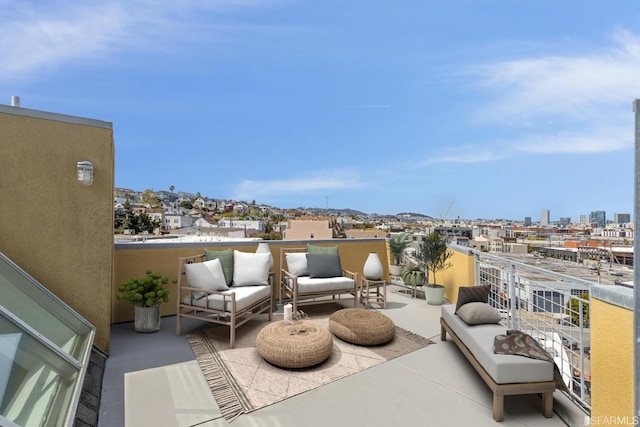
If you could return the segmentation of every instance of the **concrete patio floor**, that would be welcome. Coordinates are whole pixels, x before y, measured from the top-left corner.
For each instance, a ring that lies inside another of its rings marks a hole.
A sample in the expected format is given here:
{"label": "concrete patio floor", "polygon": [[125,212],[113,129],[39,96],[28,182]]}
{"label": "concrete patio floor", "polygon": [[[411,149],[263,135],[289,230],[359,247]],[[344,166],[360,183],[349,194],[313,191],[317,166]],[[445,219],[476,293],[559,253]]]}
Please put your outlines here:
{"label": "concrete patio floor", "polygon": [[[378,310],[388,316],[399,326],[433,340],[435,344],[350,376],[240,417],[230,423],[223,418],[208,388],[185,336],[175,337],[175,317],[163,318],[160,332],[150,334],[134,333],[132,323],[112,325],[110,355],[106,363],[99,420],[100,427],[187,426],[217,427],[222,426],[360,426],[497,426],[492,417],[492,393],[452,341],[440,342],[440,307],[428,305],[424,299],[414,298],[395,285],[388,286],[388,308]],[[506,397],[504,426],[584,426],[585,414],[562,394],[556,391],[554,398],[554,417],[545,419],[540,412],[540,398],[535,395]],[[183,332],[211,326],[187,319]]]}

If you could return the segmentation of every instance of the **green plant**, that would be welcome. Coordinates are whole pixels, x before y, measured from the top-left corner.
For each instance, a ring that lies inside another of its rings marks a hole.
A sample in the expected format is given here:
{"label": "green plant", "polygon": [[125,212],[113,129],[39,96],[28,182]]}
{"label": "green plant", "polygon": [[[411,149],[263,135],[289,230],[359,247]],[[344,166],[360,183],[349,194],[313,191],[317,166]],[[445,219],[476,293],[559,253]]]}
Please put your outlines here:
{"label": "green plant", "polygon": [[148,269],[146,271],[146,277],[142,278],[133,278],[126,282],[122,283],[118,289],[119,293],[117,297],[118,300],[129,300],[134,306],[145,307],[150,307],[169,301],[169,291],[165,286],[169,281],[168,277],[163,276],[159,273],[155,273]]}
{"label": "green plant", "polygon": [[571,323],[575,325],[580,325],[580,311],[582,306],[584,327],[588,327],[590,322],[589,304],[579,301],[578,298],[589,302],[589,293],[587,292],[577,295],[577,298],[572,298],[567,302],[567,306],[564,312],[571,317]]}
{"label": "green plant", "polygon": [[407,267],[402,273],[401,277],[403,282],[407,285],[415,288],[417,286],[422,285],[424,280],[425,276],[423,269],[418,265],[414,264]]}
{"label": "green plant", "polygon": [[398,265],[401,264],[402,259],[404,251],[411,243],[411,241],[407,233],[403,233],[398,235],[394,236],[389,239],[389,247],[392,257],[394,264]]}
{"label": "green plant", "polygon": [[[436,273],[448,268],[452,265],[448,260],[453,256],[453,252],[448,247],[449,239],[437,232],[433,232],[419,242],[415,257],[420,265],[427,273],[427,286],[436,286]],[[429,272],[433,273],[433,283],[429,285]]]}

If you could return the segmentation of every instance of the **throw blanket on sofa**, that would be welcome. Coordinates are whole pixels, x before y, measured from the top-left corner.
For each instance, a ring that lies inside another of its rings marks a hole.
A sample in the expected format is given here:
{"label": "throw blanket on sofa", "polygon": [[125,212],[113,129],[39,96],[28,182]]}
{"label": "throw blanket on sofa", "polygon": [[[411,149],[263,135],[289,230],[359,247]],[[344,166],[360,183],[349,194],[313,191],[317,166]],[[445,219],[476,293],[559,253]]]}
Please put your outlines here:
{"label": "throw blanket on sofa", "polygon": [[554,377],[556,384],[556,388],[564,391],[568,391],[567,387],[563,380],[562,375],[558,367],[555,363],[553,358],[538,341],[529,335],[519,330],[508,330],[505,335],[497,335],[494,339],[494,353],[499,354],[504,354],[517,355],[551,362],[554,366]]}

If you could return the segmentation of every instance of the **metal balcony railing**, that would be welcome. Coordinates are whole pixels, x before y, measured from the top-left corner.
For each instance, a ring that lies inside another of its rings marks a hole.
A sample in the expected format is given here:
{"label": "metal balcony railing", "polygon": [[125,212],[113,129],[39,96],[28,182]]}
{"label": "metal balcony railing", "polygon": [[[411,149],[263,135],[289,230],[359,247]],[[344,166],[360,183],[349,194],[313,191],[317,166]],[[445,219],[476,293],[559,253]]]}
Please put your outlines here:
{"label": "metal balcony railing", "polygon": [[554,358],[568,389],[567,396],[590,413],[591,377],[590,357],[589,288],[596,283],[558,273],[486,253],[473,250],[475,261],[475,285],[491,285],[489,303],[501,312],[504,323],[512,329],[518,329],[537,339]]}

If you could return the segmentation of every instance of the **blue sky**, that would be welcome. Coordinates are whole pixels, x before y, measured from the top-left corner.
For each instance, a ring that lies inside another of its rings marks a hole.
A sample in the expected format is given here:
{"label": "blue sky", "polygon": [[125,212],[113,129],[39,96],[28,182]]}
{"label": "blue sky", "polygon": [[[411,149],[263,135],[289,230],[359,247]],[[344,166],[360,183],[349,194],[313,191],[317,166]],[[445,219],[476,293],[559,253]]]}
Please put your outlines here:
{"label": "blue sky", "polygon": [[197,192],[215,198],[230,198],[284,207],[350,208],[372,213],[418,212],[436,217],[484,218],[539,219],[541,210],[550,209],[551,221],[604,209],[610,219],[614,212],[633,213],[634,98],[640,97],[640,9],[635,1],[534,1],[332,1],[255,0],[191,1],[118,0],[106,2],[53,0],[43,1],[0,0],[0,103],[9,104],[12,95],[20,95],[22,107],[113,122],[116,151],[116,187]]}

